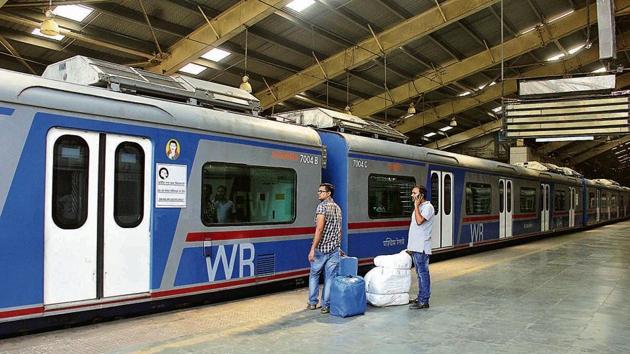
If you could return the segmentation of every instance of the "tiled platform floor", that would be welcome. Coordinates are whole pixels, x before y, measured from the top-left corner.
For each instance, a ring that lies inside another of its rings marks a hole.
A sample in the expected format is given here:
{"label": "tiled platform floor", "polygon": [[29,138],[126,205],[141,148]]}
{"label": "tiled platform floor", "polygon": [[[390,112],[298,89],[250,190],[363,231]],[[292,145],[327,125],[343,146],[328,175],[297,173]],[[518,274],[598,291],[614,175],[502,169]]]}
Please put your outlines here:
{"label": "tiled platform floor", "polygon": [[518,246],[431,264],[433,285],[430,310],[410,310],[405,306],[385,308],[369,308],[365,316],[343,319],[305,310],[307,288],[231,302],[100,324],[9,339],[0,342],[0,352],[17,353],[125,353],[132,352],[155,353],[165,352],[186,353],[424,353],[630,353],[630,221],[583,232],[551,238]]}

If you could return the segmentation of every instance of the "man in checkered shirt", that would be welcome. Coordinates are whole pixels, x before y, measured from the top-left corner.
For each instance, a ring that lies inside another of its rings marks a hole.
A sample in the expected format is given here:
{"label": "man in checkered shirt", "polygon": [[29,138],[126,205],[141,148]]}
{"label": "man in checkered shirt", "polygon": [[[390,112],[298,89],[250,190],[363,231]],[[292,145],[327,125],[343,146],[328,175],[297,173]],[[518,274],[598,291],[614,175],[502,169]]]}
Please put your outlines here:
{"label": "man in checkered shirt", "polygon": [[330,299],[330,292],[332,281],[337,274],[340,257],[341,229],[342,216],[340,207],[336,204],[332,198],[334,191],[334,186],[329,183],[322,183],[319,187],[317,192],[320,203],[317,207],[315,221],[316,225],[316,229],[313,241],[308,257],[310,263],[309,288],[309,300],[307,308],[314,311],[317,307],[319,292],[319,279],[323,269],[324,271],[324,288],[322,292],[322,302],[321,313],[329,313]]}

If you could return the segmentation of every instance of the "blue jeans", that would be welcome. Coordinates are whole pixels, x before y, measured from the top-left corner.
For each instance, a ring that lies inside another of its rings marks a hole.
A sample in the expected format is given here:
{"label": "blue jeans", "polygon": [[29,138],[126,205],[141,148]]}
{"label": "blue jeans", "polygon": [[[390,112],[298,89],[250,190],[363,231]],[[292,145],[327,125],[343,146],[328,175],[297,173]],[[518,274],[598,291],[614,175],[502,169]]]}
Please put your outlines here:
{"label": "blue jeans", "polygon": [[417,274],[418,280],[418,284],[419,290],[417,298],[419,303],[429,303],[430,293],[430,285],[429,262],[429,258],[430,256],[423,252],[422,253],[416,252],[412,252],[412,257]]}
{"label": "blue jeans", "polygon": [[330,304],[330,291],[333,279],[337,276],[338,272],[340,258],[338,249],[329,253],[324,253],[316,249],[314,254],[315,258],[312,263],[311,261],[309,279],[309,304],[315,305],[318,303],[319,289],[319,280],[323,269],[324,271],[324,287],[322,293],[322,307],[329,308]]}

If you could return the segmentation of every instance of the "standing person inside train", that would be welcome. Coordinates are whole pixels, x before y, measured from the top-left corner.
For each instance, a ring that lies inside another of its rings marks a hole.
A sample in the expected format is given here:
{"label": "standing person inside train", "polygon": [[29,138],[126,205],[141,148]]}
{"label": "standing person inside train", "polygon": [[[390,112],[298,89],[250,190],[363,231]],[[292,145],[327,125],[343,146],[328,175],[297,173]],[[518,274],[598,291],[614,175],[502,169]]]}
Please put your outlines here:
{"label": "standing person inside train", "polygon": [[216,208],[218,223],[228,223],[233,222],[233,217],[236,212],[235,203],[227,198],[226,187],[222,185],[218,186],[214,201],[214,204]]}
{"label": "standing person inside train", "polygon": [[429,259],[431,252],[431,243],[432,227],[434,212],[434,208],[430,202],[424,198],[428,192],[424,186],[413,186],[411,195],[414,202],[414,210],[412,214],[408,238],[408,245],[407,247],[411,254],[417,274],[419,291],[417,299],[410,305],[409,309],[424,309],[429,308],[430,288]]}
{"label": "standing person inside train", "polygon": [[340,207],[336,204],[332,198],[334,191],[334,186],[329,183],[322,183],[319,187],[317,192],[320,203],[317,207],[315,219],[316,227],[314,238],[308,257],[310,264],[309,287],[309,300],[307,309],[312,310],[316,309],[318,301],[319,289],[319,280],[323,269],[324,271],[324,285],[322,293],[321,310],[322,313],[329,313],[330,299],[330,292],[332,281],[338,272],[338,267],[340,259],[341,229],[342,216]]}

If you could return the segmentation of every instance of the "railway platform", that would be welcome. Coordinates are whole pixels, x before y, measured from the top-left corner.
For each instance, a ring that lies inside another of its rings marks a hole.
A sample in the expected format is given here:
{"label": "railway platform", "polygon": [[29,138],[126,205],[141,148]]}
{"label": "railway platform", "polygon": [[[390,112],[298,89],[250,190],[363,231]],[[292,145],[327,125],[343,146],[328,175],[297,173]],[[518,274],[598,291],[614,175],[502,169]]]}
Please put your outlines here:
{"label": "railway platform", "polygon": [[[305,309],[307,294],[306,288],[182,310],[1,340],[0,353],[13,353],[202,353],[379,353],[386,352],[409,353],[609,353],[630,352],[630,220],[585,231],[540,240],[515,246],[435,263],[431,265],[432,287],[431,308],[427,310],[409,310],[407,306],[380,308],[369,307],[365,315],[344,319]],[[412,293],[418,288],[414,282]]]}

